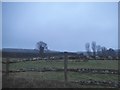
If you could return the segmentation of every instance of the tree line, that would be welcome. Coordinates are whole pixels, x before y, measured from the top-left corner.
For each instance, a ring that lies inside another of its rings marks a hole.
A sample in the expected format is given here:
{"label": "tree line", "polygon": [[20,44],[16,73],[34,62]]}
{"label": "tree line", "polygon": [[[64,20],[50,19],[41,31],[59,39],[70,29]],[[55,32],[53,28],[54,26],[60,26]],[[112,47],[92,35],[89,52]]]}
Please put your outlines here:
{"label": "tree line", "polygon": [[[86,51],[87,55],[85,57],[84,55],[82,52],[80,55],[80,57],[84,57],[84,58],[87,57],[85,58],[91,59],[89,58],[100,59],[118,59],[119,57],[117,56],[120,56],[119,53],[120,55],[119,51],[120,52],[119,48],[118,50],[115,50],[111,48],[107,49],[105,46],[97,45],[95,41],[92,41],[91,45],[90,43],[86,43],[85,46]],[[39,51],[40,57],[44,57],[45,50],[46,52],[48,49],[48,47],[46,43],[42,41],[38,41],[40,42],[37,42],[36,47],[37,45],[36,49]],[[71,54],[75,56],[77,55]]]}
{"label": "tree line", "polygon": [[[86,52],[85,53],[85,54],[81,52],[80,54],[71,52],[68,52],[69,58],[72,59],[119,59],[120,57],[120,49],[115,50],[111,48],[107,49],[105,46],[97,45],[95,41],[91,42],[93,43],[88,43],[88,41],[85,45]],[[2,56],[5,57],[16,57],[14,58],[20,57],[18,58],[27,57],[25,58],[30,57],[41,57],[39,58],[53,57],[62,58],[64,56],[64,52],[52,52],[52,51],[48,49],[48,47],[47,43],[43,42],[44,41],[40,41],[36,43],[36,47],[35,50],[37,50],[37,53],[33,53],[27,52],[29,53],[20,52],[22,53],[15,51],[17,52],[6,52],[2,51]]]}
{"label": "tree line", "polygon": [[96,59],[97,58],[110,59],[118,59],[120,55],[119,56],[120,52],[119,54],[120,50],[118,49],[119,50],[115,50],[111,48],[108,49],[104,46],[97,45],[95,41],[94,41],[90,44],[91,43],[86,43],[85,46],[87,54],[87,55],[90,59],[91,57]]}

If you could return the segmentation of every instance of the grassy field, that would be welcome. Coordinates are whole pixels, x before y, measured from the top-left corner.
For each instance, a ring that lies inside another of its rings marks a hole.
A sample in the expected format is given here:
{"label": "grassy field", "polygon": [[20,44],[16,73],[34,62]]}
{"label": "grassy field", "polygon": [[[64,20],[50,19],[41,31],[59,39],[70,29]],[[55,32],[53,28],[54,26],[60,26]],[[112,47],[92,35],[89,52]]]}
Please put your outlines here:
{"label": "grassy field", "polygon": [[100,88],[100,89],[101,90],[101,88],[112,88],[114,88],[110,86],[106,86],[92,85],[81,85],[78,83],[65,82],[67,83],[63,82],[65,81],[51,80],[41,80],[37,79],[25,78],[21,77],[23,78],[19,77],[13,77],[5,78],[3,77],[4,82],[3,80],[2,84],[3,88]]}
{"label": "grassy field", "polygon": [[[65,84],[58,82],[59,84],[60,85],[55,84],[55,85],[53,84],[55,80],[57,82],[56,80],[61,81],[63,82],[64,80],[64,72],[20,72],[18,73],[10,73],[10,77],[11,77],[17,80],[18,79],[22,78],[29,81],[30,83],[32,82],[33,84],[33,81],[30,80],[35,80],[34,82],[40,82],[44,80],[46,80],[46,82],[44,82],[46,85],[41,86],[43,84],[36,86],[35,84],[35,87],[40,87],[38,86],[44,87],[49,87],[49,85],[51,85],[50,87],[62,87],[60,86],[65,87],[93,87],[91,88],[97,87],[95,86],[86,86],[82,85],[82,86],[78,84],[72,84],[70,83],[65,86]],[[78,62],[68,61],[68,68],[85,68],[108,69],[113,69],[118,70],[118,61],[116,60],[89,60],[86,62]],[[10,64],[10,70],[15,70],[23,68],[37,68],[35,69],[44,68],[64,68],[64,62],[62,61],[46,61],[43,60],[39,61],[30,61],[15,63]],[[97,80],[104,81],[102,80],[110,81],[108,80],[113,81],[118,81],[118,75],[112,74],[98,74],[86,73],[72,72],[68,72],[68,81],[81,80],[87,80],[91,79],[93,80]],[[15,82],[10,81],[11,84],[12,82],[13,87],[18,86],[16,85],[13,84],[18,84],[19,82],[13,81]],[[5,69],[5,64],[3,64],[3,69]],[[34,84],[30,85],[29,83],[28,87],[33,85]],[[96,86],[98,87],[102,87],[103,86]],[[21,84],[22,86],[22,81],[20,82]],[[25,86],[23,85],[23,87],[27,87]],[[3,82],[6,83],[8,82]],[[52,83],[51,81],[52,79]],[[50,83],[49,82],[50,80]],[[48,84],[48,86],[47,85]]]}
{"label": "grassy field", "polygon": [[[16,77],[17,77],[32,78],[42,80],[57,80],[64,81],[64,72],[26,72],[28,73],[24,72],[19,72],[21,73],[14,73],[13,75],[13,73],[9,75]],[[68,72],[68,79],[69,81],[78,80],[89,80],[90,79],[95,80],[99,80],[104,81],[102,80],[110,81],[108,80],[113,81],[118,81],[118,75],[116,75],[110,74],[108,77],[108,74],[95,74],[87,73],[83,74],[85,73],[72,72]]]}
{"label": "grassy field", "polygon": [[[118,61],[116,60],[89,60],[86,62],[78,62],[68,61],[68,68],[87,68],[102,69],[113,69],[118,70]],[[22,68],[37,68],[35,69],[44,68],[64,68],[64,62],[60,61],[61,62],[55,61],[46,61],[42,60],[40,61],[30,61],[24,62],[14,63],[10,64],[10,70],[14,70]],[[5,66],[3,63],[3,70]]]}
{"label": "grassy field", "polygon": [[[19,72],[21,73],[10,73],[8,80],[7,78],[3,78],[3,87],[9,87],[22,88],[20,87],[25,88],[112,88],[111,86],[107,86],[93,85],[82,85],[78,83],[71,83],[69,82],[65,83],[64,80],[64,73],[62,72],[26,72],[28,73],[24,72]],[[76,80],[74,81],[81,80],[87,80],[91,79],[93,80],[97,80],[104,81],[102,80],[109,81],[118,81],[118,76],[116,75],[109,75],[109,76],[106,74],[93,74],[87,73],[89,74],[83,74],[75,72],[68,72],[68,81],[72,81]]]}

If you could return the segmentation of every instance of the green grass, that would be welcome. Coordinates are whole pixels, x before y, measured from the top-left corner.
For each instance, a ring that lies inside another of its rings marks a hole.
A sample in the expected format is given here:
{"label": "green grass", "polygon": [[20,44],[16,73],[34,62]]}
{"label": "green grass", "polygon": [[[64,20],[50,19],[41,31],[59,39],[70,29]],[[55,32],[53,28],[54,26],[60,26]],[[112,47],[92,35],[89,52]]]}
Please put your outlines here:
{"label": "green grass", "polygon": [[[90,60],[87,62],[75,62],[69,61],[68,64],[68,68],[92,68],[107,69],[116,69],[117,71],[118,67],[118,61],[116,60]],[[14,63],[10,64],[10,70],[16,70],[22,68],[35,68],[37,69],[46,67],[51,68],[49,67],[64,68],[64,62],[50,61],[51,62],[47,61],[43,61],[43,60],[41,61],[30,61],[24,62]],[[105,74],[100,74],[84,73],[85,74],[74,72],[69,72],[68,75],[69,80],[79,80],[77,79],[82,80],[90,79],[97,80],[110,80],[114,81],[118,80],[117,75]],[[13,74],[17,76],[22,76],[27,78],[28,77],[32,77],[41,79],[42,78],[44,80],[64,80],[64,73],[62,72],[29,72],[31,73],[27,72],[24,72],[22,73],[23,72],[19,73]],[[3,69],[5,69],[5,65],[3,63]]]}
{"label": "green grass", "polygon": [[[68,61],[68,68],[87,68],[102,69],[116,69],[117,71],[118,67],[118,61],[116,60],[90,60],[87,62],[76,62]],[[24,62],[14,63],[10,64],[10,70],[14,70],[22,68],[36,68],[36,69],[48,67],[49,68],[55,68],[53,67],[58,68],[64,68],[64,62],[60,61],[62,62],[52,61],[45,61],[41,60],[43,61],[30,61]],[[3,63],[3,68],[4,70],[5,66]]]}
{"label": "green grass", "polygon": [[[18,73],[10,74],[10,76],[18,77],[31,78],[42,80],[58,80],[62,81],[60,80],[64,81],[64,72],[22,72]],[[118,81],[118,75],[114,75],[110,74],[111,75],[105,74],[93,74],[89,73],[83,74],[85,73],[72,72],[68,72],[68,79],[69,81],[78,80],[90,80],[88,79],[97,80],[101,80],[101,81],[105,80],[109,81],[108,80],[114,81]]]}
{"label": "green grass", "polygon": [[97,68],[102,69],[118,69],[118,61],[114,60],[90,60],[87,62],[70,62],[68,63],[68,67],[74,67],[78,68],[76,67],[85,68],[95,68],[99,69]]}
{"label": "green grass", "polygon": [[81,85],[78,83],[65,82],[67,83],[63,82],[65,81],[51,80],[46,80],[48,81],[44,80],[34,79],[29,78],[28,80],[28,78],[20,77],[7,77],[9,78],[3,77],[2,88],[113,88],[110,86],[106,86],[92,85]]}
{"label": "green grass", "polygon": [[[22,72],[18,73],[10,73],[10,77],[14,77],[15,79],[14,81],[13,79],[9,80],[9,84],[7,81],[6,81],[4,85],[8,84],[8,87],[77,87],[82,88],[89,87],[87,88],[93,87],[91,88],[98,87],[103,87],[101,86],[87,86],[83,85],[75,84],[68,83],[67,85],[63,83],[57,81],[64,81],[64,72]],[[103,69],[114,69],[118,70],[118,61],[116,60],[90,60],[87,62],[76,62],[68,61],[68,68],[86,68]],[[15,70],[23,68],[37,68],[35,69],[44,68],[60,68],[64,68],[64,62],[50,61],[50,62],[41,60],[43,61],[31,61],[15,63],[10,64],[10,70]],[[98,74],[86,73],[72,72],[68,72],[68,81],[79,80],[90,80],[88,79],[97,80],[101,80],[101,81],[105,80],[118,81],[118,75],[110,74]],[[3,65],[3,71],[5,68],[5,64],[1,64]],[[58,80],[56,81],[54,83],[54,80]],[[28,83],[26,86],[25,83]],[[39,83],[43,82],[42,83],[42,84]],[[4,80],[5,82],[5,79],[3,79]],[[26,81],[27,80],[29,81]],[[47,81],[44,81],[45,80]],[[36,84],[33,84],[34,83]]]}

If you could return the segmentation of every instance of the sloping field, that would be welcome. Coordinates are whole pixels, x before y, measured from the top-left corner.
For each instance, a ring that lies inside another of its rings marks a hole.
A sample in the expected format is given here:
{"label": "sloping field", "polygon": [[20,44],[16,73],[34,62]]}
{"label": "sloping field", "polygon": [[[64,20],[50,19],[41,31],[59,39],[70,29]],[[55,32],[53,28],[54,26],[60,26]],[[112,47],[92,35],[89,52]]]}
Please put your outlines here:
{"label": "sloping field", "polygon": [[[86,62],[82,62],[82,61],[80,62],[68,61],[68,68],[86,68],[101,69],[113,69],[118,70],[118,61],[116,60],[89,60]],[[28,61],[24,62],[14,63],[10,64],[10,70],[14,70],[24,68],[29,68],[27,69],[32,68],[37,68],[35,69],[44,68],[64,68],[64,63],[63,61],[59,61],[55,60],[57,61],[53,60],[55,61],[50,60],[46,61],[44,60],[40,60],[38,61]],[[3,68],[4,70],[5,66],[3,63]]]}
{"label": "sloping field", "polygon": [[[113,87],[111,86],[88,85],[83,85],[76,83],[72,83],[68,82],[67,84],[65,83],[64,82],[64,73],[63,71],[55,72],[54,71],[50,72],[37,72],[27,71],[29,72],[24,72],[10,73],[9,76],[9,80],[5,80],[8,78],[4,78],[4,86],[5,84],[7,85],[3,87],[36,87],[34,88],[41,87],[53,87],[51,88],[58,87],[62,87],[83,88],[93,88],[98,87],[102,88],[107,87]],[[45,68],[64,68],[64,63],[65,62],[56,60],[51,61],[39,60],[37,61],[27,61],[23,62],[11,63],[9,69],[11,70],[15,70],[27,68],[27,69],[34,68],[38,69]],[[82,62],[84,61],[78,62],[72,61],[68,61],[68,68],[84,68],[101,69],[111,69],[118,70],[118,61],[116,60],[89,60],[86,62]],[[118,80],[118,75],[116,74],[102,74],[86,73],[72,72],[68,72],[68,81],[75,81],[82,80],[80,81],[89,80],[104,81],[108,81],[117,82]],[[3,70],[5,70],[5,64],[3,64]],[[39,82],[42,82],[42,84],[39,84]],[[24,84],[27,83],[27,85]]]}

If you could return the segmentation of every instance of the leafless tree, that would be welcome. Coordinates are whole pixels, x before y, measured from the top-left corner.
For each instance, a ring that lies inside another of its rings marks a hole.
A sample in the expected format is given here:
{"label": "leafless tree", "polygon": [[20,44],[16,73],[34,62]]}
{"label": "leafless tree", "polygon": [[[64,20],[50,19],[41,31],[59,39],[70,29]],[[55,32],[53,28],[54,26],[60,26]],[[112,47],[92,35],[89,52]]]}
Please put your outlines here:
{"label": "leafless tree", "polygon": [[94,59],[96,56],[96,42],[94,40],[91,45],[91,46],[93,53]]}
{"label": "leafless tree", "polygon": [[85,46],[87,53],[88,56],[90,56],[90,43],[86,43]]}
{"label": "leafless tree", "polygon": [[39,41],[38,43],[37,41],[36,48],[38,50],[39,50],[40,57],[43,58],[44,56],[44,51],[48,49],[47,44],[45,42],[41,41]]}
{"label": "leafless tree", "polygon": [[102,49],[100,45],[97,45],[96,47],[97,51],[96,49],[97,53],[98,57]]}
{"label": "leafless tree", "polygon": [[105,59],[107,56],[107,52],[106,54],[107,48],[105,47],[100,48],[102,49],[102,55]]}

